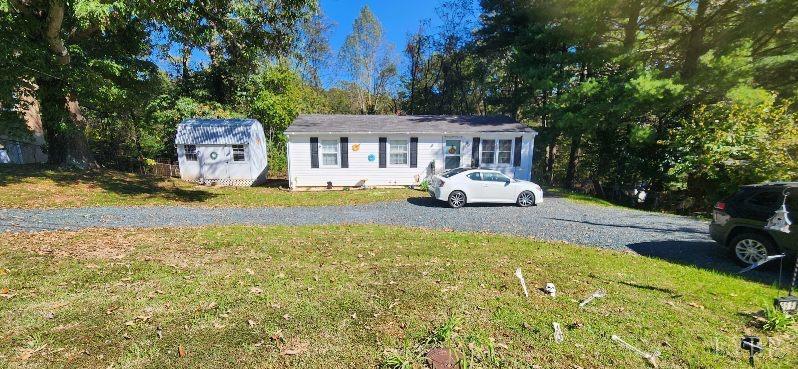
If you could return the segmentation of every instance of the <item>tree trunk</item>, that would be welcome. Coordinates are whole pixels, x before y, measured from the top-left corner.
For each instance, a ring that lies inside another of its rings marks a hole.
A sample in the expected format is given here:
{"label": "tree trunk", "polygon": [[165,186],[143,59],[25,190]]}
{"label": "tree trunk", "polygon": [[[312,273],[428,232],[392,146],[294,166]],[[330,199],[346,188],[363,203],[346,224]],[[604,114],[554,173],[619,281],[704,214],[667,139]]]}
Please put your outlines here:
{"label": "tree trunk", "polygon": [[688,35],[681,73],[682,79],[689,79],[694,76],[697,70],[700,56],[705,52],[704,38],[706,27],[706,14],[709,0],[698,0],[695,16],[690,23],[690,30]]}
{"label": "tree trunk", "polygon": [[568,189],[573,189],[574,185],[575,173],[578,162],[578,158],[580,150],[582,135],[577,133],[572,139],[569,156],[565,179],[564,183],[564,187]]}
{"label": "tree trunk", "polygon": [[629,0],[627,7],[627,21],[624,27],[624,49],[628,51],[632,49],[635,43],[639,25],[639,18],[642,7],[642,3],[641,0]]}
{"label": "tree trunk", "polygon": [[64,20],[65,6],[61,0],[52,0],[48,9],[46,23],[43,35],[49,49],[54,55],[57,64],[63,66],[70,64],[71,59],[68,50],[65,46],[63,41],[60,36],[62,25]]}
{"label": "tree trunk", "polygon": [[21,113],[21,117],[25,123],[34,140],[36,147],[34,150],[34,160],[37,162],[47,161],[47,156],[42,150],[46,145],[44,129],[41,114],[41,109],[37,94],[38,87],[33,78],[22,80],[16,91],[19,103],[16,108]]}
{"label": "tree trunk", "polygon": [[63,81],[50,79],[40,81],[40,93],[44,133],[48,144],[48,161],[53,164],[62,165],[71,165],[83,169],[93,168],[97,165],[88,147],[86,136],[87,121],[82,113],[78,98],[74,93],[69,92]]}
{"label": "tree trunk", "polygon": [[189,67],[189,63],[191,52],[191,48],[188,44],[184,43],[182,50],[181,65],[182,69],[181,72],[181,78],[185,81],[189,76],[190,71]]}
{"label": "tree trunk", "polygon": [[558,148],[556,141],[557,137],[555,136],[552,141],[547,145],[547,151],[546,172],[548,176],[548,184],[553,186],[554,182],[554,167],[556,159]]}

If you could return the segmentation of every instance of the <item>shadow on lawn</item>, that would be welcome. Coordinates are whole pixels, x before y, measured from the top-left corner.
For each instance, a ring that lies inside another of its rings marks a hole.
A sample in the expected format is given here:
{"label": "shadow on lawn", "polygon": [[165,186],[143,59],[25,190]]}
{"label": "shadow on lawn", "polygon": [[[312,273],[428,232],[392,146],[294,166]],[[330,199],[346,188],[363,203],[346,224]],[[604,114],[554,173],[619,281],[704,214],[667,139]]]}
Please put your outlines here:
{"label": "shadow on lawn", "polygon": [[148,197],[181,202],[203,202],[218,195],[201,189],[183,188],[174,182],[169,182],[162,178],[138,175],[128,173],[106,170],[72,171],[44,165],[9,165],[0,167],[0,187],[30,180],[49,180],[61,186],[66,186],[80,184],[85,184],[98,187],[108,192],[120,195],[129,195],[133,196],[144,195]]}
{"label": "shadow on lawn", "polygon": [[604,227],[621,228],[631,228],[648,231],[652,231],[666,233],[671,233],[675,232],[702,235],[706,235],[707,232],[703,230],[697,230],[692,228],[686,227],[667,228],[642,226],[625,224],[614,224],[595,222],[584,220],[576,220],[552,217],[546,218],[547,219],[566,222],[585,224]]}
{"label": "shadow on lawn", "polygon": [[[430,197],[424,196],[426,197],[408,197],[407,202],[413,205],[418,206],[434,208],[450,208],[447,202],[434,199]],[[467,203],[464,207],[479,207],[483,208],[498,207],[513,207],[517,206],[516,204],[498,203]]]}
{"label": "shadow on lawn", "polygon": [[[712,241],[653,241],[629,244],[627,247],[640,255],[660,259],[678,264],[692,266],[699,268],[740,276],[742,278],[770,285],[778,281],[779,263],[775,261],[756,270],[741,274],[737,274],[743,267],[734,262],[733,255],[726,249]],[[791,270],[792,265],[785,261],[783,266],[784,276],[788,275],[787,271]],[[788,284],[786,276],[783,280]]]}

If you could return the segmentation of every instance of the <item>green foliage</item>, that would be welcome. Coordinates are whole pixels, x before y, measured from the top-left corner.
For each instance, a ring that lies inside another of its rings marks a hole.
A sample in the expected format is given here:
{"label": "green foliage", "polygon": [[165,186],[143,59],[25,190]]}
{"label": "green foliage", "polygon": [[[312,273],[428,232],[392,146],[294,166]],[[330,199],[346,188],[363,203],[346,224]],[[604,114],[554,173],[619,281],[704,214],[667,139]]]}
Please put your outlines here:
{"label": "green foliage", "polygon": [[454,315],[449,315],[446,320],[429,335],[425,341],[426,344],[431,344],[435,345],[440,344],[445,344],[451,341],[455,334],[455,331],[460,323],[460,319]]}
{"label": "green foliage", "polygon": [[793,326],[798,320],[796,317],[785,313],[773,307],[768,306],[764,311],[765,322],[762,327],[762,330],[768,332],[782,332],[787,330]]}
{"label": "green foliage", "polygon": [[419,190],[423,191],[425,192],[429,190],[429,182],[427,179],[423,179],[425,180],[422,180],[419,186]]}
{"label": "green foliage", "polygon": [[407,342],[402,350],[386,350],[381,367],[388,369],[412,369],[420,360],[418,353],[414,352]]}
{"label": "green foliage", "polygon": [[681,126],[676,128],[670,143],[679,159],[673,166],[672,173],[678,181],[694,185],[707,191],[714,198],[734,190],[740,185],[768,181],[798,179],[798,121],[794,112],[789,109],[790,101],[774,102],[776,97],[772,96],[756,106],[749,103],[727,102],[699,106],[691,117],[684,119]]}
{"label": "green foliage", "polygon": [[243,108],[250,116],[259,120],[271,136],[276,132],[281,132],[285,130],[302,110],[306,89],[298,74],[285,65],[280,64],[267,66],[257,75],[253,79],[246,96],[242,99]]}

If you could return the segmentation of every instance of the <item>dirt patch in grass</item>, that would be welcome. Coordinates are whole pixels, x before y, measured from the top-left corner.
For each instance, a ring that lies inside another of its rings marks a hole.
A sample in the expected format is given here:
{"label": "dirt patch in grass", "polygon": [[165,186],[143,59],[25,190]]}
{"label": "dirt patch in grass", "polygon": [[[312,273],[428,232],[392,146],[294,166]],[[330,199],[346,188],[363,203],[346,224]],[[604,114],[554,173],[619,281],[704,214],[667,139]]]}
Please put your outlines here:
{"label": "dirt patch in grass", "polygon": [[[35,234],[4,234],[0,241],[0,286],[8,297],[0,298],[0,317],[6,326],[0,336],[0,361],[12,368],[101,367],[149,368],[168,367],[217,368],[250,367],[374,367],[393,362],[422,366],[425,352],[433,347],[447,347],[478,368],[527,368],[533,365],[555,368],[642,368],[647,362],[609,340],[613,333],[646,351],[659,351],[662,368],[747,368],[738,340],[746,333],[762,336],[767,349],[758,357],[759,367],[793,368],[798,359],[794,330],[768,334],[752,323],[750,313],[761,310],[779,292],[768,286],[713,272],[623,253],[495,235],[362,225],[358,226],[260,227],[219,227],[180,229],[112,230],[93,229]],[[526,299],[513,270],[521,266],[531,293]],[[599,288],[608,294],[579,309],[578,302]],[[562,344],[554,340],[551,322],[560,322],[566,338]],[[538,290],[548,282],[556,283],[559,295],[554,299]]]}

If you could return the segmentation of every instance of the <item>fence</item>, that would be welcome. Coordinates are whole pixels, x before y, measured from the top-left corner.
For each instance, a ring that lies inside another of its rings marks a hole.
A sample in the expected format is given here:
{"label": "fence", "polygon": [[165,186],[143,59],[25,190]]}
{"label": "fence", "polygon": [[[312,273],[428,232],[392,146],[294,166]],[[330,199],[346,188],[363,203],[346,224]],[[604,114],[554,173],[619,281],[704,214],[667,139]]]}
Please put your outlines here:
{"label": "fence", "polygon": [[156,162],[155,164],[147,167],[142,168],[142,173],[154,176],[163,177],[180,177],[179,165],[166,162]]}

